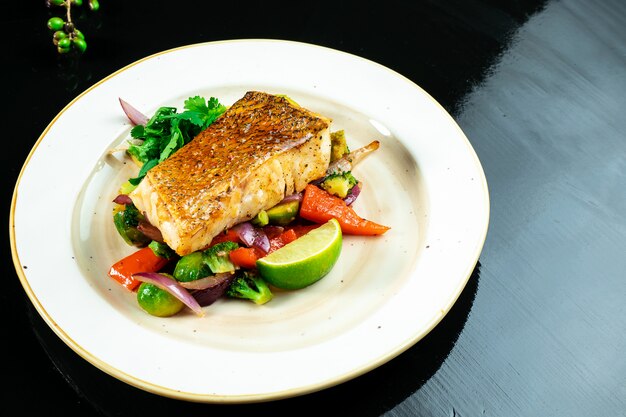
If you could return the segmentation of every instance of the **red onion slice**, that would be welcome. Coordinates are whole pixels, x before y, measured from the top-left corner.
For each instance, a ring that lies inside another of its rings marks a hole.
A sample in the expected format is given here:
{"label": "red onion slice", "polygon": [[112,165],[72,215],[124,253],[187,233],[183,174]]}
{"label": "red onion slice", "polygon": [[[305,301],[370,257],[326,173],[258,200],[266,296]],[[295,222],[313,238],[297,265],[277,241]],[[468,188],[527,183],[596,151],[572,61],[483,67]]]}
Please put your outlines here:
{"label": "red onion slice", "polygon": [[302,191],[298,193],[295,193],[287,196],[279,203],[278,204],[295,201],[302,201],[303,195]]}
{"label": "red onion slice", "polygon": [[356,200],[359,195],[361,191],[360,183],[353,186],[353,187],[348,193],[348,194],[344,199],[344,203],[345,201],[346,205],[350,205]]}
{"label": "red onion slice", "polygon": [[255,228],[250,222],[244,222],[237,225],[232,228],[237,234],[243,243],[249,247],[257,247],[263,251],[268,252],[270,248],[270,244],[269,239],[263,229],[259,228]]}
{"label": "red onion slice", "polygon": [[117,196],[116,197],[113,201],[115,203],[122,205],[128,205],[133,203],[132,199],[127,195],[125,194],[121,194]]}
{"label": "red onion slice", "polygon": [[228,272],[224,273],[220,273],[202,278],[196,280],[185,282],[179,282],[180,285],[185,288],[191,290],[202,290],[213,287],[220,284],[232,276],[235,272]]}
{"label": "red onion slice", "polygon": [[183,287],[175,280],[163,274],[147,272],[137,273],[131,276],[138,281],[150,283],[168,292],[177,298],[199,316],[204,316],[204,312],[200,305],[187,289]]}
{"label": "red onion slice", "polygon": [[165,243],[161,232],[156,226],[154,226],[146,220],[140,220],[137,226],[137,229],[150,239],[156,241],[160,243]]}
{"label": "red onion slice", "polygon": [[191,294],[202,307],[207,306],[212,304],[223,296],[234,279],[236,275],[229,273],[224,273],[219,276],[217,275],[214,277],[216,278],[210,286],[204,289],[191,290]]}
{"label": "red onion slice", "polygon": [[120,98],[119,97],[119,101],[124,112],[130,121],[135,125],[144,125],[148,122],[149,118],[128,103]]}

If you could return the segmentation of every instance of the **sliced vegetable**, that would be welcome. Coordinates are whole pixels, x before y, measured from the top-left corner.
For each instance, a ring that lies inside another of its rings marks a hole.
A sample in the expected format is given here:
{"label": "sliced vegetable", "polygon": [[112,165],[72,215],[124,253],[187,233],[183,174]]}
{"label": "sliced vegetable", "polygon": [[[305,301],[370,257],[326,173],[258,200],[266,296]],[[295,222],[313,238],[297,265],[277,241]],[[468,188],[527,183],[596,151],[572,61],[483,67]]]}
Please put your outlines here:
{"label": "sliced vegetable", "polygon": [[292,222],[296,217],[298,213],[300,202],[296,199],[284,202],[282,202],[271,208],[266,211],[269,223],[276,225],[286,225]]}
{"label": "sliced vegetable", "polygon": [[243,243],[239,237],[239,235],[236,230],[233,230],[232,228],[222,232],[213,238],[209,246],[209,247],[221,242],[228,241],[229,241],[237,243]]}
{"label": "sliced vegetable", "polygon": [[200,316],[205,315],[201,307],[194,297],[171,276],[164,274],[148,272],[141,272],[139,273],[133,274],[132,278],[139,281],[152,284],[168,292],[178,299],[188,307],[195,313]]}
{"label": "sliced vegetable", "polygon": [[316,224],[312,226],[302,226],[281,231],[276,229],[270,229],[272,232],[268,232],[268,236],[271,233],[270,244],[270,249],[266,252],[256,247],[241,247],[230,252],[229,257],[232,262],[239,267],[249,269],[256,268],[256,261],[261,258],[274,251],[295,240],[302,235],[315,228],[320,226]]}
{"label": "sliced vegetable", "polygon": [[214,276],[208,278],[215,278],[211,284],[205,288],[197,290],[190,290],[192,295],[201,306],[207,306],[213,303],[223,296],[225,292],[237,275],[229,273],[225,273],[223,274],[217,274]]}
{"label": "sliced vegetable", "polygon": [[131,105],[119,97],[119,101],[124,112],[133,125],[145,125],[148,121],[150,119],[141,112]]}
{"label": "sliced vegetable", "polygon": [[248,269],[256,267],[256,261],[267,253],[256,247],[241,247],[234,250],[229,253],[229,257],[232,262],[237,266]]}
{"label": "sliced vegetable", "polygon": [[203,290],[214,287],[222,283],[225,279],[233,276],[235,272],[228,272],[224,273],[220,273],[202,278],[193,281],[185,282],[178,282],[181,286],[189,290]]}
{"label": "sliced vegetable", "polygon": [[169,260],[155,255],[150,247],[145,247],[129,255],[115,263],[110,269],[108,273],[109,276],[131,291],[136,289],[140,282],[133,278],[134,274],[142,272],[158,272],[168,264]]}
{"label": "sliced vegetable", "polygon": [[124,205],[133,204],[132,199],[126,194],[120,194],[112,201],[117,204]]}
{"label": "sliced vegetable", "polygon": [[296,235],[296,237],[300,237],[305,234],[314,229],[321,226],[321,224],[317,223],[314,223],[310,224],[304,224],[290,225],[288,230],[292,230]]}
{"label": "sliced vegetable", "polygon": [[343,234],[360,235],[381,235],[391,228],[360,217],[351,206],[348,206],[341,198],[331,195],[325,191],[314,185],[310,184],[305,188],[304,195],[300,210],[300,216],[305,219],[318,223],[324,223],[332,218],[336,218],[340,222]]}
{"label": "sliced vegetable", "polygon": [[297,239],[299,237],[293,229],[289,229],[284,232],[278,236],[270,240],[270,249],[269,253],[270,253],[276,250]]}
{"label": "sliced vegetable", "polygon": [[266,226],[269,222],[269,218],[266,211],[265,210],[261,210],[251,221],[252,224],[256,227],[261,227]]}
{"label": "sliced vegetable", "polygon": [[250,222],[244,222],[237,225],[232,228],[237,234],[243,243],[249,247],[253,246],[258,248],[265,252],[269,251],[269,240],[267,236],[264,232],[262,228],[258,228],[253,226]]}

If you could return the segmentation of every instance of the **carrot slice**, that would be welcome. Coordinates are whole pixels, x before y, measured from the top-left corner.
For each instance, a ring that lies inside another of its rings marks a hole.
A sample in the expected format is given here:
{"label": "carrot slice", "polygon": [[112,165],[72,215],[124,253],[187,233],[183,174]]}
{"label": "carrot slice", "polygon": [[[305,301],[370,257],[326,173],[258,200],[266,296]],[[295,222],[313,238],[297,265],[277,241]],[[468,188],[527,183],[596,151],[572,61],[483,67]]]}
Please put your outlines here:
{"label": "carrot slice", "polygon": [[334,196],[314,185],[308,184],[305,189],[300,209],[300,216],[305,219],[318,223],[324,223],[335,217],[340,224],[343,233],[354,235],[379,235],[383,234],[391,228],[360,217],[352,207],[347,205],[341,198]]}

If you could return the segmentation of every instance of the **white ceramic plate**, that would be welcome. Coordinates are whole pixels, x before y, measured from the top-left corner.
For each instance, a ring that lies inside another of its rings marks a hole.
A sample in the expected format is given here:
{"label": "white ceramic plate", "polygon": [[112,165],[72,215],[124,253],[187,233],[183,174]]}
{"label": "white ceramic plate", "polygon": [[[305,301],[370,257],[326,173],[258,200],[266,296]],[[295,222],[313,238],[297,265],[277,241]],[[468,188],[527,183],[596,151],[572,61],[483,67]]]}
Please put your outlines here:
{"label": "white ceramic plate", "polygon": [[[23,287],[42,317],[65,343],[93,365],[127,383],[153,393],[191,401],[225,403],[265,401],[310,393],[352,379],[394,358],[426,335],[447,313],[463,289],[479,257],[488,229],[489,205],[487,184],[478,158],[460,128],[438,103],[413,82],[379,64],[342,52],[308,44],[271,40],[238,40],[191,45],[150,56],[120,70],[90,88],[66,106],[44,131],[24,164],[13,195],[10,232],[14,262]],[[345,129],[351,149],[378,139],[382,146],[353,171],[366,185],[354,208],[364,217],[392,227],[381,237],[345,237],[341,259],[329,275],[311,287],[294,292],[279,292],[269,304],[258,306],[243,300],[224,299],[207,308],[203,319],[188,313],[165,319],[149,316],[138,307],[134,296],[106,275],[111,264],[132,251],[115,232],[111,219],[112,201],[119,185],[129,177],[130,169],[119,153],[110,155],[108,151],[126,142],[131,128],[119,106],[119,96],[149,115],[164,104],[181,108],[185,98],[195,95],[214,96],[229,105],[250,89],[289,95],[300,104],[334,119],[333,130]],[[57,242],[42,251],[39,243],[42,231]]]}

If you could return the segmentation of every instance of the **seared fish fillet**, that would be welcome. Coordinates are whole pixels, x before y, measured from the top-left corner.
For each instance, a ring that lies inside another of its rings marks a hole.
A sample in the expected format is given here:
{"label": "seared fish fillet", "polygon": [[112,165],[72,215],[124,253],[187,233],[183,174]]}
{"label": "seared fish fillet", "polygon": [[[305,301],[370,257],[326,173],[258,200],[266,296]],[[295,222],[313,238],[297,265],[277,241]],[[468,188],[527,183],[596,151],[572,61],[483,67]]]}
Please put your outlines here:
{"label": "seared fish fillet", "polygon": [[260,211],[273,207],[287,195],[303,190],[308,182],[323,177],[329,165],[331,145],[329,119],[293,104],[283,97],[252,91],[231,106],[222,116],[190,142],[166,160],[150,170],[136,189],[129,195],[136,207],[145,214],[148,220],[161,231],[164,241],[181,256],[206,247],[217,234],[241,222],[252,219]]}

